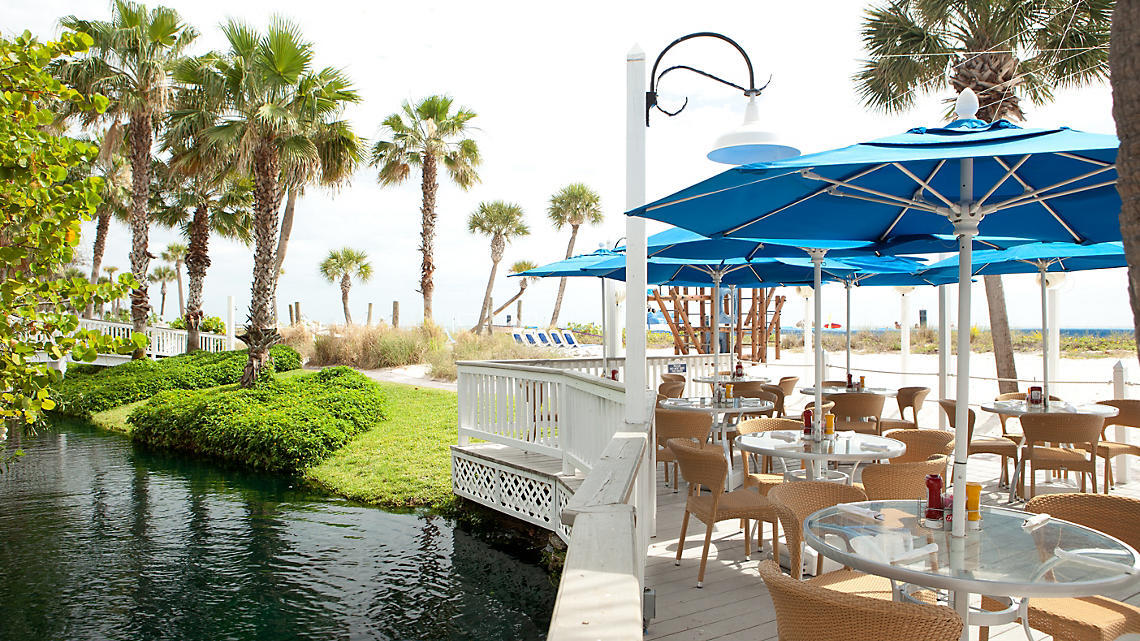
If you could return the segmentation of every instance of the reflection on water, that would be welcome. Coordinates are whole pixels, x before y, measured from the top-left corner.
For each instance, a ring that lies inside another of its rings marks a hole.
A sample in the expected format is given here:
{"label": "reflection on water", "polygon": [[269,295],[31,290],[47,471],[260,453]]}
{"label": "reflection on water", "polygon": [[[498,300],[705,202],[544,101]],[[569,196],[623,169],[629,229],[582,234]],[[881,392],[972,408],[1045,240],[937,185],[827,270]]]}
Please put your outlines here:
{"label": "reflection on water", "polygon": [[541,639],[548,624],[555,591],[544,571],[487,546],[438,517],[394,513],[314,496],[294,488],[288,479],[242,473],[136,449],[125,438],[74,424],[23,441],[26,454],[0,479],[0,639],[45,641],[53,639],[176,640]]}

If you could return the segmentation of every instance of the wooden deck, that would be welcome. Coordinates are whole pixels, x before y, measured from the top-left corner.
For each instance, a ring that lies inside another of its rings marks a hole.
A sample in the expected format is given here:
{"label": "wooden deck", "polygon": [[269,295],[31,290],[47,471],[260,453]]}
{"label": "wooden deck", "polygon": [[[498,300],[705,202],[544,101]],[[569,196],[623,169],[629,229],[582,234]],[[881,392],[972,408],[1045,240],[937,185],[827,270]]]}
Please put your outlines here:
{"label": "wooden deck", "polygon": [[[674,560],[684,507],[685,485],[676,494],[664,484],[662,470],[658,465],[657,536],[651,540],[644,584],[656,591],[656,617],[650,623],[646,639],[677,641],[704,640],[741,640],[760,641],[778,638],[772,603],[757,570],[758,563],[770,557],[770,543],[759,553],[754,550],[750,561],[744,561],[743,535],[735,521],[721,522],[714,531],[703,588],[695,587],[705,529],[699,521],[691,520],[681,565],[675,567]],[[999,472],[998,457],[981,455],[970,458],[969,479],[984,483],[983,500],[987,504],[1006,505],[1007,493],[997,491],[996,482]],[[991,628],[990,638],[999,641],[1022,641],[1026,638],[1019,624]],[[1042,483],[1043,472],[1037,484],[1037,493],[1075,491],[1061,483]],[[1118,485],[1114,493],[1140,498],[1140,482],[1134,481],[1127,485]],[[1125,594],[1109,595],[1140,607],[1139,587]],[[1034,639],[1039,641],[1052,638],[1036,632]],[[765,526],[765,539],[770,542],[770,528]],[[977,638],[977,628],[972,628],[973,638]]]}

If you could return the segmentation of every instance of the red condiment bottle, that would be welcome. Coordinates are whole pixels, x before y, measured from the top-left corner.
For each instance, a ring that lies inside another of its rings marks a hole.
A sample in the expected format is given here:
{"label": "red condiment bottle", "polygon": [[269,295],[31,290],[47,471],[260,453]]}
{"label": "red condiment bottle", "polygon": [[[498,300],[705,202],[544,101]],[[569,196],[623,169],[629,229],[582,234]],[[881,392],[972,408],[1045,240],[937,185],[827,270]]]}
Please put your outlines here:
{"label": "red condiment bottle", "polygon": [[739,361],[738,363],[737,361],[735,369],[735,377],[739,379],[744,377],[744,373],[742,365]]}
{"label": "red condiment bottle", "polygon": [[852,375],[853,374],[847,373],[847,386],[846,384],[847,389],[852,389],[854,386]]}
{"label": "red condiment bottle", "polygon": [[806,409],[803,411],[804,431],[804,435],[811,435],[813,428],[813,413],[811,409]]}
{"label": "red condiment bottle", "polygon": [[942,494],[943,484],[943,480],[941,476],[937,474],[927,474],[925,480],[926,486],[928,490],[928,505],[926,511],[926,518],[932,520],[941,520],[943,517],[943,498]]}

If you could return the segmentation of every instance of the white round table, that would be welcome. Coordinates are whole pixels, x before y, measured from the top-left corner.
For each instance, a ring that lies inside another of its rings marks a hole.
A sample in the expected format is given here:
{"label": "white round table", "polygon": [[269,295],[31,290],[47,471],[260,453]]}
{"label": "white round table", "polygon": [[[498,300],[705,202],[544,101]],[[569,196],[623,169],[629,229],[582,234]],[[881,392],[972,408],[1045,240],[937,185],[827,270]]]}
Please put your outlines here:
{"label": "white round table", "polygon": [[742,397],[736,397],[724,403],[716,404],[710,397],[691,397],[687,398],[673,398],[665,399],[660,402],[660,407],[666,409],[709,413],[713,416],[713,429],[719,429],[725,454],[729,467],[729,473],[726,479],[726,485],[731,482],[733,463],[730,453],[727,435],[729,425],[728,418],[732,416],[738,416],[749,413],[761,413],[770,411],[775,408],[774,403],[754,398]]}
{"label": "white round table", "polygon": [[[805,542],[822,555],[856,570],[923,587],[953,591],[960,613],[965,611],[971,594],[1014,598],[1087,596],[1105,593],[1134,584],[1140,577],[1140,553],[1117,539],[1097,531],[1055,518],[1031,530],[1022,526],[1031,513],[1002,507],[982,506],[982,526],[960,538],[951,537],[949,529],[928,529],[921,524],[925,501],[872,501],[851,504],[868,510],[873,514],[856,513],[838,505],[814,512],[804,522]],[[971,607],[966,620],[974,625],[991,625],[1001,621],[987,613]],[[1024,602],[1018,610],[1024,613]]]}
{"label": "white round table", "polygon": [[[1090,414],[1106,418],[1114,417],[1119,413],[1119,409],[1112,406],[1097,404],[1091,404],[1073,405],[1063,401],[1050,401],[1047,407],[1030,408],[1027,402],[1023,400],[1009,400],[1005,401],[995,401],[980,406],[985,411],[998,414],[1018,417],[1030,414],[1052,414],[1067,413]],[[1024,472],[1024,459],[1019,453],[1019,459],[1010,483],[1008,499],[1009,504],[1017,501],[1017,490],[1021,476]]]}
{"label": "white round table", "polygon": [[[824,397],[853,393],[870,393],[893,398],[897,396],[897,390],[888,388],[870,387],[866,387],[860,390],[854,388],[838,387],[823,387],[821,393]],[[815,386],[801,388],[799,393],[811,396],[815,395]]]}
{"label": "white round table", "polygon": [[712,376],[707,376],[695,377],[691,380],[696,383],[702,383],[722,385],[731,384],[752,382],[763,383],[765,384],[770,382],[769,377],[747,375],[735,378],[730,376],[716,375]]}
{"label": "white round table", "polygon": [[736,447],[744,451],[765,456],[800,459],[807,462],[807,480],[814,480],[822,475],[824,464],[830,461],[842,463],[853,463],[854,467],[848,480],[849,484],[859,464],[864,462],[897,457],[906,452],[906,446],[903,442],[887,437],[848,431],[839,432],[817,443],[799,431],[779,430],[738,436],[735,442]]}

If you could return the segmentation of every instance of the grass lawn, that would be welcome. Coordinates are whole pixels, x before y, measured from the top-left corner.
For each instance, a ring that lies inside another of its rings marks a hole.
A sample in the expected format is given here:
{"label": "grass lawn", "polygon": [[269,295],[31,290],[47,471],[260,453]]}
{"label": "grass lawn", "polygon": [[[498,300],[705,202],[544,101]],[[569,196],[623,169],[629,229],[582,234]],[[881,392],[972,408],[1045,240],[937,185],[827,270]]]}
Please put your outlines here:
{"label": "grass lawn", "polygon": [[450,474],[450,446],[456,442],[458,402],[456,392],[400,384],[378,382],[387,398],[387,411],[390,418],[358,436],[323,462],[306,470],[305,478],[322,489],[353,500],[391,507],[444,507],[452,501]]}

